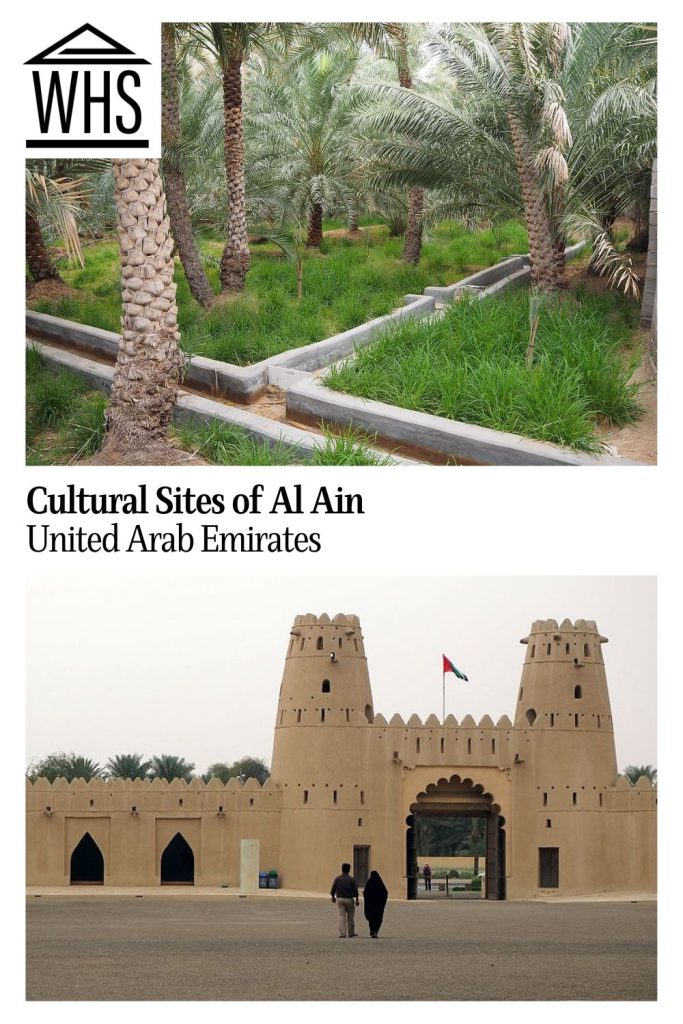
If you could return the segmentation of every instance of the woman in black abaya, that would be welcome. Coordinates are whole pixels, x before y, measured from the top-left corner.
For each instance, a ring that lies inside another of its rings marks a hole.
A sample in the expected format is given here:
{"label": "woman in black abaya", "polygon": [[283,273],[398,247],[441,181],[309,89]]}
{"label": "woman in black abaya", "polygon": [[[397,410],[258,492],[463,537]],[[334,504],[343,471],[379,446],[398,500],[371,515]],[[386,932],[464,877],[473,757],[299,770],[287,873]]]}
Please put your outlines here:
{"label": "woman in black abaya", "polygon": [[363,891],[364,903],[364,915],[368,922],[371,937],[377,938],[382,923],[385,906],[388,898],[388,892],[378,872],[373,869]]}

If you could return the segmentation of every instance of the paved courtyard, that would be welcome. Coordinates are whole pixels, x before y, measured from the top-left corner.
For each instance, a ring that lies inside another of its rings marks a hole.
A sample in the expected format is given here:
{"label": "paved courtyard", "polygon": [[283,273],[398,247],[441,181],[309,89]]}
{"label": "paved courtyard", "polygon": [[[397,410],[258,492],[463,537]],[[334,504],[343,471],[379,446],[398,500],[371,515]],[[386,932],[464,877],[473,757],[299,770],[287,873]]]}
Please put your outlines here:
{"label": "paved courtyard", "polygon": [[337,912],[331,903],[320,899],[205,897],[192,893],[151,898],[92,896],[27,898],[27,995],[29,1000],[539,1000],[651,1000],[656,998],[656,905],[652,903],[497,903],[481,901],[425,901],[389,903],[379,941],[369,939],[361,910],[357,939],[336,938]]}

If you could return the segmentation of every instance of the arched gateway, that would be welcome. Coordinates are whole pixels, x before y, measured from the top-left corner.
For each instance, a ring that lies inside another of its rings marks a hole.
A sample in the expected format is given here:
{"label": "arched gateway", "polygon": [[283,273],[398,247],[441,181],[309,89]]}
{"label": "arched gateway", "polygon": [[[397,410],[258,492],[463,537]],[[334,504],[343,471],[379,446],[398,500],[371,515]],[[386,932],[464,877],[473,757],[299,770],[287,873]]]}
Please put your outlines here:
{"label": "arched gateway", "polygon": [[70,860],[70,885],[99,885],[104,884],[104,860],[101,851],[89,832],[86,832],[73,850]]}
{"label": "arched gateway", "polygon": [[180,832],[177,832],[164,850],[161,858],[160,875],[160,881],[162,885],[194,885],[194,855],[192,849]]}
{"label": "arched gateway", "polygon": [[454,774],[447,778],[442,778],[435,784],[429,784],[410,807],[410,814],[407,819],[406,850],[407,899],[417,898],[417,858],[416,829],[418,818],[458,818],[485,819],[485,898],[496,900],[505,899],[505,820],[500,813],[500,806],[495,802],[491,793],[485,791],[481,784],[475,784],[471,778]]}

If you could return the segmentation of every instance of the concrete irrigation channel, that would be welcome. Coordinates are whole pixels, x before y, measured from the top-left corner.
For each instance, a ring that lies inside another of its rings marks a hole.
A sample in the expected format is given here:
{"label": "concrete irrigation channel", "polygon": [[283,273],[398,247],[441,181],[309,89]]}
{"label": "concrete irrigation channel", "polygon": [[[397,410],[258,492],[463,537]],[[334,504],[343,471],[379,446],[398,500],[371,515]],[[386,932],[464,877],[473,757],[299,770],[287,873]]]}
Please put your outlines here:
{"label": "concrete irrigation channel", "polygon": [[[388,314],[321,341],[289,350],[246,367],[197,356],[190,358],[176,410],[176,422],[216,420],[238,426],[259,441],[295,449],[303,462],[310,461],[326,430],[335,433],[349,427],[372,439],[379,453],[398,466],[422,462],[439,464],[592,466],[637,464],[613,455],[591,456],[529,438],[335,392],[325,387],[325,376],[331,366],[354,356],[360,348],[373,344],[385,331],[402,320],[441,316],[446,305],[469,293],[484,301],[529,283],[531,273],[528,255],[514,256],[447,287],[427,287],[423,295],[406,294],[404,304]],[[117,334],[29,310],[26,315],[27,344],[36,346],[52,370],[68,370],[86,379],[92,388],[109,392],[120,339]],[[579,252],[585,243],[579,243],[566,250],[568,258]]]}

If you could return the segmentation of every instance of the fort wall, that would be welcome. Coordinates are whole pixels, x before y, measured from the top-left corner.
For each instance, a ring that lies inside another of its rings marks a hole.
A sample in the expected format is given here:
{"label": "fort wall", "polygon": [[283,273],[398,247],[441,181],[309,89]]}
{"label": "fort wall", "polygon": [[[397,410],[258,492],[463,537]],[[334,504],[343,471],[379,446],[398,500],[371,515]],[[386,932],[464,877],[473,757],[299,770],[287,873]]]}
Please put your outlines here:
{"label": "fort wall", "polygon": [[241,839],[259,839],[261,870],[277,869],[284,887],[325,892],[343,860],[379,869],[393,897],[406,895],[414,868],[409,829],[415,814],[482,814],[498,838],[487,846],[487,870],[501,873],[498,897],[529,898],[551,891],[565,895],[614,890],[655,890],[657,792],[643,782],[633,787],[617,775],[613,725],[600,636],[594,621],[537,620],[527,637],[524,663],[513,717],[453,718],[386,717],[375,713],[360,622],[355,615],[297,616],[290,634],[276,712],[271,778],[261,787],[255,780],[201,783],[115,780],[36,782],[28,787],[27,878],[31,885],[68,885],[72,853],[87,831],[103,854],[105,885],[160,885],[163,854],[178,831],[194,853],[194,884],[239,886]]}

